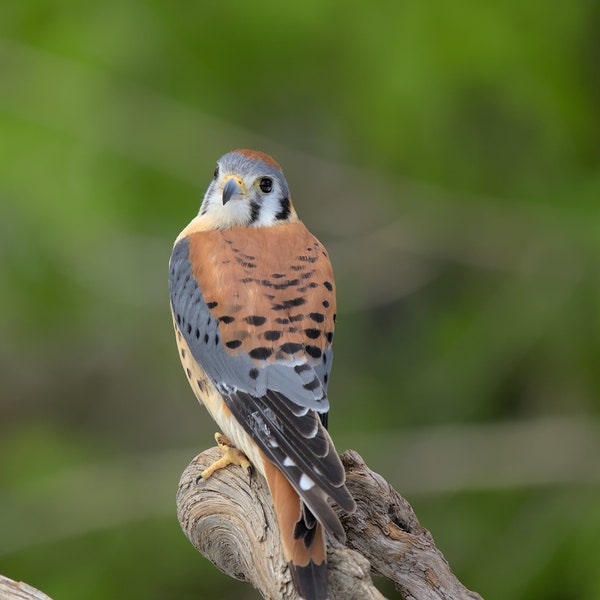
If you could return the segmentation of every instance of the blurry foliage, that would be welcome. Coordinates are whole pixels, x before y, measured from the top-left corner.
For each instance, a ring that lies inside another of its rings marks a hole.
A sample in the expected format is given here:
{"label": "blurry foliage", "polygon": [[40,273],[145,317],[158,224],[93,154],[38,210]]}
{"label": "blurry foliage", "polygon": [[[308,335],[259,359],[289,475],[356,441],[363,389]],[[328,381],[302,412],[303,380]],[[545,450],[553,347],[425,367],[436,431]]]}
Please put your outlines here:
{"label": "blurry foliage", "polygon": [[[256,2],[32,1],[3,3],[0,20],[0,573],[34,584],[56,599],[257,597],[249,587],[229,580],[196,554],[180,532],[175,518],[174,493],[184,462],[211,443],[215,427],[194,400],[178,364],[168,311],[166,269],[172,241],[196,211],[217,157],[235,147],[260,147],[284,164],[302,220],[330,246],[339,285],[339,315],[331,393],[333,438],[359,451],[409,498],[462,581],[488,598],[600,598],[600,516],[597,431],[600,390],[599,266],[600,262],[600,11],[597,3],[441,3]],[[513,458],[510,435],[498,490],[466,477],[447,490],[444,476],[461,470],[443,451],[447,439],[435,427],[465,427],[465,452],[486,457],[485,424],[551,417],[576,417],[593,435],[578,437],[576,428],[552,438],[551,446],[526,449],[542,468],[544,485],[508,484]],[[423,439],[438,440],[426,458],[404,446],[413,463],[398,469],[400,440],[419,448]],[[376,453],[381,436],[389,451]]]}

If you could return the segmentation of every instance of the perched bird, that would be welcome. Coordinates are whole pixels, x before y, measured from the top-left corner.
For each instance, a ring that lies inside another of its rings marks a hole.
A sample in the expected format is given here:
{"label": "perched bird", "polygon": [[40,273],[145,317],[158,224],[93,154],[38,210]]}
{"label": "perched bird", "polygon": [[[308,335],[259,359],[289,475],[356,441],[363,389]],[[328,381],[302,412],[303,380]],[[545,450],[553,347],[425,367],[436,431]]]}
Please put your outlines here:
{"label": "perched bird", "polygon": [[298,594],[306,600],[328,599],[324,529],[343,543],[346,537],[340,521],[328,502],[328,496],[345,511],[353,512],[356,504],[345,486],[345,472],[327,429],[328,403],[327,388],[331,367],[336,301],[332,269],[326,250],[297,217],[282,169],[269,155],[253,150],[235,150],[220,158],[198,214],[176,239],[170,261],[170,296],[177,342],[183,366],[194,392],[227,437],[217,435],[224,457],[204,472],[203,477],[232,462],[248,466],[245,456],[267,480],[281,532],[283,547]]}

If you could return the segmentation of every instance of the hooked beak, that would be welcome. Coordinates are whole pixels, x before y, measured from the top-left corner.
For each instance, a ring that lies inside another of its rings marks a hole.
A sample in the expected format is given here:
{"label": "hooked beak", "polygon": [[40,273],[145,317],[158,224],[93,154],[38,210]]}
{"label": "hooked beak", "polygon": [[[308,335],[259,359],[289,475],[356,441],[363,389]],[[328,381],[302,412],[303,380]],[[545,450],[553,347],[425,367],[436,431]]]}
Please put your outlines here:
{"label": "hooked beak", "polygon": [[223,206],[235,195],[244,193],[243,185],[241,180],[237,178],[232,176],[226,182],[223,188],[222,195],[222,200]]}

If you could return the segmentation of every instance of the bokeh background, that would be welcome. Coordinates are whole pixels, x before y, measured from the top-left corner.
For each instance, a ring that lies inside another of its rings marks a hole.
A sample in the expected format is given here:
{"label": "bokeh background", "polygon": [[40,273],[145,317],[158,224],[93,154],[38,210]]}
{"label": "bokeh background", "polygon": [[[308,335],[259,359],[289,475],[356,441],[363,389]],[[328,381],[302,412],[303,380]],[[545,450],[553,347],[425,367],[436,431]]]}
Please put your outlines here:
{"label": "bokeh background", "polygon": [[230,580],[194,551],[177,526],[174,498],[180,473],[195,454],[211,445],[215,426],[195,400],[179,365],[168,307],[167,265],[173,239],[196,213],[218,156],[235,147],[260,148],[282,163],[303,221],[330,249],[338,283],[339,316],[331,387],[331,430],[339,450],[352,447],[407,497],[464,584],[489,599],[600,599],[600,7],[594,0],[565,3],[489,2],[208,1],[203,2],[30,0],[0,6],[0,574],[29,582],[57,600],[258,598],[249,586]]}

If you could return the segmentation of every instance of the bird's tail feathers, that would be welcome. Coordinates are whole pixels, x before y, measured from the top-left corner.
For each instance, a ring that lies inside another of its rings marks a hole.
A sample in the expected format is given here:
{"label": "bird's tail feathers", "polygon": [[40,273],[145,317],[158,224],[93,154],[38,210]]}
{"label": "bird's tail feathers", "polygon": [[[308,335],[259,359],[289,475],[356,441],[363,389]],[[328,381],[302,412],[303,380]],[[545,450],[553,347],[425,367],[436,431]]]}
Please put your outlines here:
{"label": "bird's tail feathers", "polygon": [[285,477],[271,462],[265,459],[264,464],[266,477],[271,493],[281,533],[284,553],[288,562],[294,584],[302,600],[328,600],[325,536],[323,528],[308,507],[303,503],[298,494]]}

